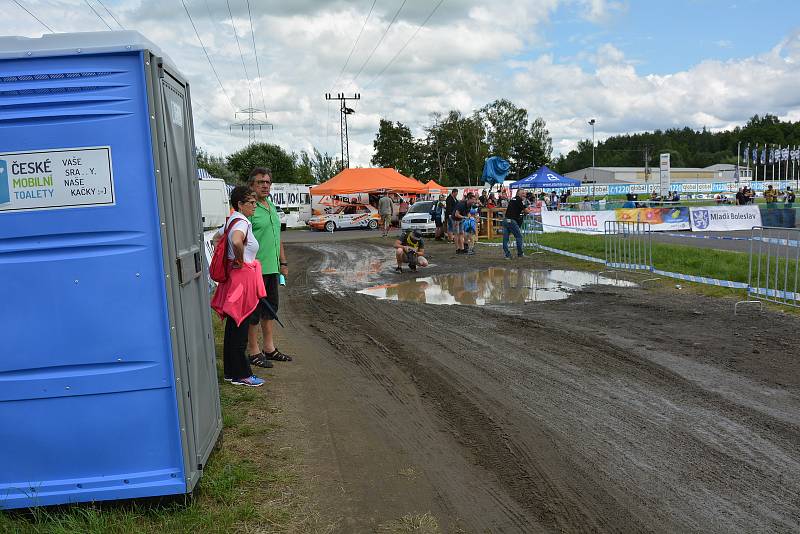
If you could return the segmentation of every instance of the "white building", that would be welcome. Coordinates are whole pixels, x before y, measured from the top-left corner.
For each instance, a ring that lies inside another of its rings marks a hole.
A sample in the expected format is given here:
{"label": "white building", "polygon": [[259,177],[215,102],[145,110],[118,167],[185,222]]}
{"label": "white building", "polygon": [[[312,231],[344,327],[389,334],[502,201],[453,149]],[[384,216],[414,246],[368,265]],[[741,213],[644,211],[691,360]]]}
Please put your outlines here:
{"label": "white building", "polygon": [[[580,180],[584,183],[632,183],[636,184],[653,183],[659,183],[659,170],[657,166],[649,167],[649,175],[643,167],[593,167],[588,167],[566,173],[567,177]],[[670,169],[671,182],[730,182],[735,181],[735,164],[716,164],[705,168],[684,168],[674,167]],[[747,170],[740,167],[740,177],[745,180],[748,176]]]}

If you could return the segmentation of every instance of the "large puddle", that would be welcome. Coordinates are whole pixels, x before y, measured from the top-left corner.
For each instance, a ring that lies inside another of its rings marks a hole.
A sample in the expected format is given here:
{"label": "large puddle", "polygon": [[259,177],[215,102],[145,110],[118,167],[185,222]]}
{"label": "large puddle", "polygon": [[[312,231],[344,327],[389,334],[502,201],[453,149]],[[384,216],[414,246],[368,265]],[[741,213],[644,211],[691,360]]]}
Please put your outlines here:
{"label": "large puddle", "polygon": [[461,304],[466,305],[519,304],[530,302],[565,299],[571,294],[586,286],[594,284],[636,287],[635,283],[623,280],[617,280],[582,271],[517,269],[511,268],[490,268],[483,271],[437,275],[367,288],[358,292],[379,298],[379,299],[443,305]]}

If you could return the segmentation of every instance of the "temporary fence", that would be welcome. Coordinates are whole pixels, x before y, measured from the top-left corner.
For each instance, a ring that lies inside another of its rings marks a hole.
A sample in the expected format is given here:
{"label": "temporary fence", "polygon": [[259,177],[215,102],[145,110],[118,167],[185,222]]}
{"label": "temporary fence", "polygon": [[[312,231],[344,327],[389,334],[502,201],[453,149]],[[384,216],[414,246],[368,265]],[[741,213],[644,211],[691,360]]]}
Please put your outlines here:
{"label": "temporary fence", "polygon": [[[734,289],[746,289],[749,299],[735,304],[735,311],[741,304],[756,303],[760,305],[766,301],[800,308],[800,229],[772,227],[752,227],[750,238],[736,238],[720,237],[720,239],[745,239],[751,242],[749,277],[747,283],[672,272],[656,269],[654,265],[652,246],[652,229],[649,223],[626,221],[606,221],[603,229],[605,258],[597,258],[543,245],[539,240],[544,226],[538,217],[530,214],[525,217],[521,231],[524,245],[528,252],[550,252],[604,265],[606,269],[597,274],[626,272],[657,276]],[[659,279],[651,277],[639,281],[642,283]],[[488,244],[499,246],[499,242]]]}
{"label": "temporary fence", "polygon": [[647,223],[624,221],[605,221],[604,231],[605,265],[610,268],[631,271],[645,271],[649,272],[653,270],[651,225]]}
{"label": "temporary fence", "polygon": [[523,246],[530,253],[544,253],[538,241],[538,236],[542,231],[542,223],[534,215],[529,214],[524,217],[522,230],[521,231],[523,238]]}
{"label": "temporary fence", "polygon": [[800,307],[800,229],[793,229],[770,227],[753,227],[751,235],[751,244],[747,293],[749,299],[736,303],[735,310],[742,304],[757,303],[761,306],[763,300],[794,307]]}

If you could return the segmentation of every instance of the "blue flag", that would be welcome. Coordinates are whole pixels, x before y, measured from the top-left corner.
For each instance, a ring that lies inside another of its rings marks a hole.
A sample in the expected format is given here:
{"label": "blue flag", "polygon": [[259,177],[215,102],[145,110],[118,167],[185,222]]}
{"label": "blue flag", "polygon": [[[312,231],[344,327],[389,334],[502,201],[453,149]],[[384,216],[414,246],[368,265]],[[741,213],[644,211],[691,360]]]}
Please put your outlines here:
{"label": "blue flag", "polygon": [[508,161],[497,156],[493,156],[486,159],[482,175],[484,183],[489,185],[502,184],[509,173],[510,165]]}
{"label": "blue flag", "polygon": [[744,162],[747,162],[748,160],[749,148],[749,143],[744,149],[743,154],[743,158]]}
{"label": "blue flag", "polygon": [[756,146],[752,151],[752,160],[753,164],[756,164],[758,159],[758,150],[757,146],[758,146],[757,144]]}
{"label": "blue flag", "polygon": [[761,152],[760,161],[761,164],[765,164],[766,162],[767,154],[767,150],[766,145],[765,145]]}

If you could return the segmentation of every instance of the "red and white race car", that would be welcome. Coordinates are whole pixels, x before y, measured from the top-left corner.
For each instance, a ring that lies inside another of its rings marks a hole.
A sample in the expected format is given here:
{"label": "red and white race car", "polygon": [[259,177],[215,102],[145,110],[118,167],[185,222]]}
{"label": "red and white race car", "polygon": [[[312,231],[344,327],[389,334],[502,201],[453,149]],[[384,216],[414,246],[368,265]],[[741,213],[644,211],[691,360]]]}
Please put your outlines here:
{"label": "red and white race car", "polygon": [[331,213],[312,216],[307,223],[312,229],[332,232],[337,229],[348,228],[363,228],[374,229],[378,228],[380,221],[380,216],[376,209],[370,205],[360,204],[353,204],[338,207]]}

